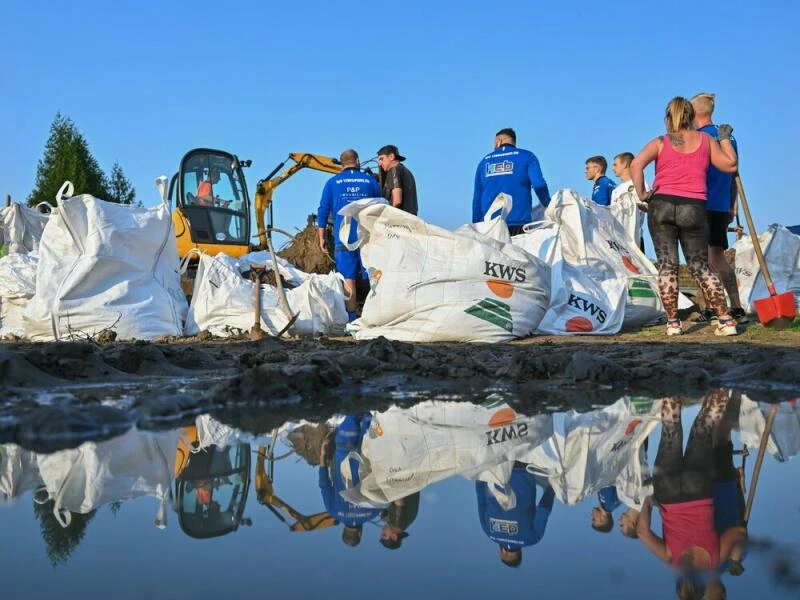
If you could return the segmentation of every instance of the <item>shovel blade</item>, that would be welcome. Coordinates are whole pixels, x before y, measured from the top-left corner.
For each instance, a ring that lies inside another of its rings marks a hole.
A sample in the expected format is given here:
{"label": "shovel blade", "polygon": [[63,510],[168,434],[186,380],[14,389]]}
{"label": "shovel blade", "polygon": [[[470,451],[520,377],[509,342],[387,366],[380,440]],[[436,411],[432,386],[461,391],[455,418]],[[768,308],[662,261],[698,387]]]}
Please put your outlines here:
{"label": "shovel blade", "polygon": [[784,292],[784,293],[772,295],[767,298],[759,299],[754,301],[754,306],[760,322],[765,326],[772,323],[782,323],[793,321],[797,314],[794,292]]}

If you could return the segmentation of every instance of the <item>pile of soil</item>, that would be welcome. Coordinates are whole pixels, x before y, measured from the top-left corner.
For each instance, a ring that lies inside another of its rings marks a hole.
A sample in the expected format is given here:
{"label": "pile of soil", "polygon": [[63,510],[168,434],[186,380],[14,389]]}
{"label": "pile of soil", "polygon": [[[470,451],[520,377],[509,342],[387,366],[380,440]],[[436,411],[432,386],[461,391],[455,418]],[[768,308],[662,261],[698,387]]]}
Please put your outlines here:
{"label": "pile of soil", "polygon": [[293,448],[298,455],[305,459],[307,463],[313,466],[319,466],[320,452],[324,439],[331,431],[325,423],[320,424],[305,424],[299,427],[287,436]]}
{"label": "pile of soil", "polygon": [[[326,274],[335,268],[334,261],[330,255],[323,252],[319,245],[318,231],[315,215],[309,215],[307,226],[288,243],[277,252],[278,256],[287,260],[302,271],[309,273]],[[328,247],[333,248],[332,237],[328,242]]]}

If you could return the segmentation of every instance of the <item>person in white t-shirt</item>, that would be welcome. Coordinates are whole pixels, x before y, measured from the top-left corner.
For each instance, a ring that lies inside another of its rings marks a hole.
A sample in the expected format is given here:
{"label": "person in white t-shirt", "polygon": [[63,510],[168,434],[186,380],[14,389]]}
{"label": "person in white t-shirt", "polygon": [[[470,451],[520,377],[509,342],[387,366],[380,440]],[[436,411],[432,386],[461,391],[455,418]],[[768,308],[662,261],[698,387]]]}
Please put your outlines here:
{"label": "person in white t-shirt", "polygon": [[[644,214],[646,210],[646,204],[640,200],[636,194],[631,175],[630,166],[634,156],[631,152],[623,152],[615,156],[612,166],[612,170],[615,175],[621,182],[612,190],[611,199],[611,206],[624,202],[623,198],[629,198],[637,207],[635,218],[635,238],[641,249],[644,253],[644,244],[642,234],[642,228],[644,220]],[[649,187],[645,181],[645,189],[649,191]]]}

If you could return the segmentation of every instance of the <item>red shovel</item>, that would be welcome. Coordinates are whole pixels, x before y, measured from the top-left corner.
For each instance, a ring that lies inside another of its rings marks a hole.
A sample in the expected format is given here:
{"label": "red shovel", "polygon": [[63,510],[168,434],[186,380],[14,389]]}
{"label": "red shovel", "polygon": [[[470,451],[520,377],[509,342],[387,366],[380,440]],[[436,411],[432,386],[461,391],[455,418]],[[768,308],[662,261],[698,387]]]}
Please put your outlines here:
{"label": "red shovel", "polygon": [[764,280],[770,294],[769,298],[758,299],[753,302],[759,320],[763,326],[772,326],[777,329],[781,329],[792,324],[797,314],[794,293],[790,291],[779,294],[776,291],[765,260],[747,202],[741,179],[737,173],[735,180],[739,196],[741,200],[754,248]]}

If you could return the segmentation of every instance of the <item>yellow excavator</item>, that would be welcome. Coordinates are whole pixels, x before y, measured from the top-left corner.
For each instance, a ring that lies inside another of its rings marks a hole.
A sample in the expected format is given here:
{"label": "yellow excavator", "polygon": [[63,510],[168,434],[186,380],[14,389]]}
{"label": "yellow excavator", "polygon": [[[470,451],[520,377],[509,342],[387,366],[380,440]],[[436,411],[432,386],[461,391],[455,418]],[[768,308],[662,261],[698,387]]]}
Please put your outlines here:
{"label": "yellow excavator", "polygon": [[169,203],[174,207],[173,220],[175,226],[178,254],[182,258],[195,249],[214,255],[221,252],[236,258],[254,250],[266,249],[272,225],[272,199],[276,188],[301,169],[307,168],[333,174],[342,171],[338,159],[307,153],[292,153],[256,185],[254,213],[256,230],[252,237],[258,237],[258,245],[251,244],[251,204],[243,171],[253,163],[249,160],[240,160],[236,155],[220,150],[197,148],[188,152],[181,161],[179,171],[173,176],[168,189]]}

